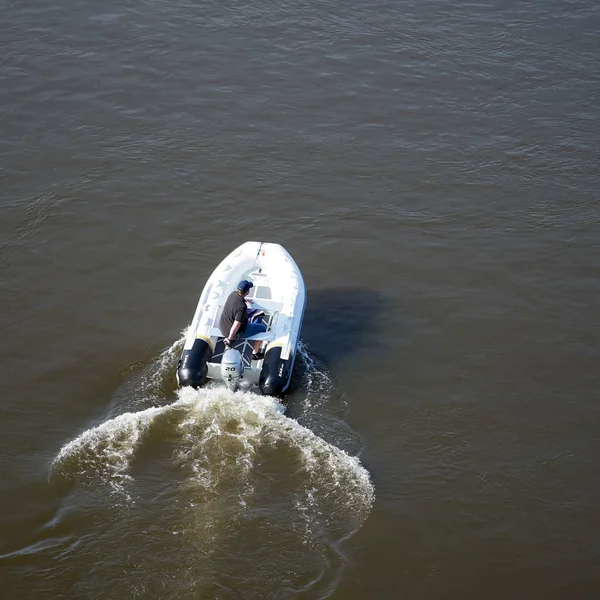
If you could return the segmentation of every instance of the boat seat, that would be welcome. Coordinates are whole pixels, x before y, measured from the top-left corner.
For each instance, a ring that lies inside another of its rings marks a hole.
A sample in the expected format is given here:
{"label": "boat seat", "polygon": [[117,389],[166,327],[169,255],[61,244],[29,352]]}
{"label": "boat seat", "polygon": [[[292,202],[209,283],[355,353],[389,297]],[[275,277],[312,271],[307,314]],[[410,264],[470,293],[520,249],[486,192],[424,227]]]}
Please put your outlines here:
{"label": "boat seat", "polygon": [[244,338],[251,341],[259,340],[264,341],[270,341],[274,339],[274,335],[273,331],[266,331],[268,332],[260,333],[256,334],[250,337]]}
{"label": "boat seat", "polygon": [[282,309],[282,304],[283,303],[264,298],[252,298],[255,304],[254,308],[261,308],[270,312],[280,312]]}
{"label": "boat seat", "polygon": [[[256,334],[250,337],[243,338],[252,341],[258,340],[265,341],[270,341],[274,339],[274,333],[272,330],[265,332]],[[211,337],[224,338],[222,333],[219,328],[212,327],[210,331]]]}

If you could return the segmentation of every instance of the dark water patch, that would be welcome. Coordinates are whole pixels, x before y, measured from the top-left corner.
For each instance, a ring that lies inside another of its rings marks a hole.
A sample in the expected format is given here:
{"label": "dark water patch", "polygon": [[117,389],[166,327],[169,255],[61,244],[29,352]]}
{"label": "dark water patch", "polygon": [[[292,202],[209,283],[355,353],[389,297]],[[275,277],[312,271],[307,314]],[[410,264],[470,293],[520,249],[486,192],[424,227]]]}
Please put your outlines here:
{"label": "dark water patch", "polygon": [[382,323],[385,319],[385,311],[388,304],[382,293],[376,290],[349,285],[337,287],[308,290],[308,296],[302,332],[302,336],[311,350],[318,356],[325,356],[330,369],[335,370],[336,363],[342,360],[358,359],[374,345],[382,330]]}

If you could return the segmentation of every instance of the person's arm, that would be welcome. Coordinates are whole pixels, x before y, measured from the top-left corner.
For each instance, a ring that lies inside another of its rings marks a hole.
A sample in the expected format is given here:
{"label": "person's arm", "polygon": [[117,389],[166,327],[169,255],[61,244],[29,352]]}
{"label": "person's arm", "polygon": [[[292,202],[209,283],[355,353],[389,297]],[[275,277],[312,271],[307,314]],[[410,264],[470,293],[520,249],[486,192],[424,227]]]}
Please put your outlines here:
{"label": "person's arm", "polygon": [[232,325],[229,333],[228,337],[224,339],[225,344],[229,344],[233,338],[235,338],[236,335],[241,326],[241,322],[237,320],[235,320]]}

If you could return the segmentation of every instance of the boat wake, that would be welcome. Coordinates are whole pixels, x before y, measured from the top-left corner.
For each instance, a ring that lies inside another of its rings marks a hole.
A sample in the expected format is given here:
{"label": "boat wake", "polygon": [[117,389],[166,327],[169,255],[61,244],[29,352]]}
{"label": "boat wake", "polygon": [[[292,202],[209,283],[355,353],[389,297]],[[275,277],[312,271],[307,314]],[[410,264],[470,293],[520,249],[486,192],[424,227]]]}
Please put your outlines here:
{"label": "boat wake", "polygon": [[[277,594],[278,579],[261,571],[261,567],[298,573],[286,584],[298,590],[331,585],[344,560],[338,545],[358,529],[368,515],[375,496],[369,474],[357,459],[286,415],[284,406],[272,397],[249,393],[233,393],[220,386],[196,390],[185,388],[176,392],[176,400],[170,404],[122,413],[85,432],[62,448],[51,465],[51,480],[58,486],[106,487],[122,514],[123,526],[132,528],[131,537],[136,537],[136,511],[154,510],[157,518],[164,520],[163,529],[185,541],[191,553],[187,571],[196,588],[201,579],[210,590],[237,561],[241,566],[236,570],[249,597]],[[304,347],[303,379],[308,385],[308,395],[329,389],[328,378],[305,358],[309,355]],[[160,377],[144,377],[154,399],[161,386]],[[175,345],[160,357],[156,367],[169,368]],[[243,565],[248,551],[255,557],[252,568]],[[298,558],[312,556],[304,562],[308,571],[303,572]],[[304,398],[304,407],[316,404]]]}

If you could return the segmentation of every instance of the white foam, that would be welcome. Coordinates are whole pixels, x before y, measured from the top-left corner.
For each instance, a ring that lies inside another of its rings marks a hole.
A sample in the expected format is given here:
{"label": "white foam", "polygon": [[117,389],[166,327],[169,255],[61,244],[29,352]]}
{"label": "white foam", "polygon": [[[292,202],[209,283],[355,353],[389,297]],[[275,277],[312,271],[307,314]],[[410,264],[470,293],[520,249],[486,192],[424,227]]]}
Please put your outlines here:
{"label": "white foam", "polygon": [[303,364],[304,368],[302,383],[302,387],[306,394],[305,398],[303,402],[305,410],[309,411],[313,409],[318,409],[326,399],[330,397],[332,388],[332,382],[327,372],[319,368],[308,350],[308,347],[301,339],[298,345],[297,352]]}
{"label": "white foam", "polygon": [[249,478],[259,466],[255,464],[255,457],[266,448],[279,444],[299,457],[300,468],[295,470],[296,505],[308,527],[317,514],[320,503],[336,513],[352,513],[352,520],[359,523],[366,517],[373,501],[374,492],[368,473],[356,458],[320,438],[296,421],[285,416],[283,406],[272,397],[240,392],[232,393],[220,386],[197,391],[187,387],[178,392],[178,400],[171,405],[122,414],[83,433],[62,448],[53,463],[53,472],[76,481],[87,481],[97,478],[107,483],[116,491],[128,496],[134,483],[130,471],[130,465],[143,438],[157,422],[157,417],[169,416],[168,420],[160,417],[161,427],[171,427],[171,431],[162,432],[174,441],[174,462],[190,471],[188,483],[204,493],[205,500],[218,494],[225,487],[236,490],[239,506],[243,508],[254,492]]}
{"label": "white foam", "polygon": [[135,413],[125,413],[84,432],[62,448],[52,464],[52,474],[77,479],[78,476],[97,475],[111,486],[115,492],[120,492],[127,496],[124,485],[131,478],[128,472],[130,462],[143,434],[150,426],[155,416],[161,412],[162,408],[151,408]]}

